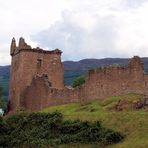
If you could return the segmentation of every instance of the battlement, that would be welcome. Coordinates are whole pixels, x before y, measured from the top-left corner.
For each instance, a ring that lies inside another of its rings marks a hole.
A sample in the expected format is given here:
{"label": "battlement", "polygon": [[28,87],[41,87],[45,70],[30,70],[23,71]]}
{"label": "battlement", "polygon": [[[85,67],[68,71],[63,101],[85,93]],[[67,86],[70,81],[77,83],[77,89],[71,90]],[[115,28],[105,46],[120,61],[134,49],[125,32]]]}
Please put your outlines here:
{"label": "battlement", "polygon": [[135,56],[129,61],[128,65],[120,66],[122,65],[116,64],[110,65],[106,67],[101,67],[89,70],[87,74],[88,77],[91,77],[93,75],[101,75],[103,76],[108,75],[112,73],[115,75],[113,76],[117,76],[117,74],[121,75],[123,73],[130,73],[130,75],[135,72],[136,72],[136,75],[140,75],[140,73],[143,74],[144,72],[144,64],[140,58],[139,56]]}
{"label": "battlement", "polygon": [[62,51],[58,49],[52,50],[50,51],[41,49],[40,47],[33,48],[25,42],[25,39],[21,37],[19,40],[18,46],[16,46],[16,41],[14,37],[12,40],[10,50],[10,55],[13,56],[14,56],[19,53],[23,51],[28,52],[34,52],[48,54],[57,54],[61,55],[62,53]]}

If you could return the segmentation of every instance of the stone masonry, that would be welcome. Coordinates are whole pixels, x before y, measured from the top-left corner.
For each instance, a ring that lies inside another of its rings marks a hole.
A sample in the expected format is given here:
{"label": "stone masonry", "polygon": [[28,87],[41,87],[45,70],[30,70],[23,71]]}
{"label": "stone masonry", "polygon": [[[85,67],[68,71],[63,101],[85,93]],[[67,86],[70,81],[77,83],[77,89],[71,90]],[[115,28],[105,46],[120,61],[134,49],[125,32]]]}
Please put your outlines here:
{"label": "stone masonry", "polygon": [[30,86],[32,79],[34,76],[43,75],[43,74],[47,76],[49,80],[53,87],[60,89],[64,87],[64,83],[63,74],[64,73],[63,69],[63,65],[61,61],[61,54],[62,52],[58,49],[56,49],[52,51],[46,51],[38,47],[36,48],[30,48],[32,47],[26,44],[24,38],[20,38],[18,47],[17,48],[16,43],[14,37],[12,40],[10,53],[12,57],[11,68],[10,81],[9,88],[10,86],[9,93],[10,105],[10,110],[13,110],[21,106],[20,102],[20,98],[21,94],[26,88],[28,86]]}
{"label": "stone masonry", "polygon": [[89,70],[86,76],[86,82],[82,86],[75,88],[71,88],[64,86],[63,70],[63,66],[61,62],[61,52],[58,48],[52,51],[46,51],[37,47],[38,48],[33,48],[25,43],[24,39],[20,38],[18,47],[16,47],[15,39],[12,40],[11,47],[11,51],[10,51],[12,58],[11,70],[10,85],[9,96],[10,106],[9,111],[15,111],[17,108],[22,107],[27,110],[32,111],[40,110],[46,107],[53,105],[63,104],[72,102],[76,102],[92,100],[101,99],[108,96],[112,96],[130,93],[140,93],[148,95],[148,75],[144,73],[144,66],[142,61],[138,56],[134,56],[130,61],[128,65],[124,67],[118,65],[114,65],[107,67],[103,67],[95,69]]}

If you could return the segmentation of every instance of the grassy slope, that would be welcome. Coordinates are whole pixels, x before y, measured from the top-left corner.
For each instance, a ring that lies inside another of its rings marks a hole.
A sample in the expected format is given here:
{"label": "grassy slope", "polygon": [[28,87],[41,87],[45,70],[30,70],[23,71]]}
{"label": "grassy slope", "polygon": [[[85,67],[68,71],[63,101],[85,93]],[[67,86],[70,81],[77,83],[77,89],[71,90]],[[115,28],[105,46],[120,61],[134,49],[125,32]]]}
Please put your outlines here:
{"label": "grassy slope", "polygon": [[[112,108],[116,102],[120,99],[127,99],[131,101],[129,102],[133,102],[138,99],[142,97],[142,95],[136,94],[129,94],[127,95],[115,97],[109,97],[105,99],[102,101],[96,101],[81,103],[75,103],[63,105],[55,106],[50,107],[43,110],[43,112],[51,112],[57,110],[63,113],[66,120],[67,119],[71,119],[92,120],[90,121],[98,120],[103,122],[101,123],[107,127],[108,127],[117,131],[121,131],[123,133],[127,135],[125,140],[122,142],[118,144],[107,147],[110,148],[147,148],[148,146],[148,110],[144,109],[136,111],[132,111],[130,104],[127,107],[125,111],[119,112],[113,110]],[[91,148],[98,147],[94,145],[85,146],[80,145],[79,147],[84,147]]]}

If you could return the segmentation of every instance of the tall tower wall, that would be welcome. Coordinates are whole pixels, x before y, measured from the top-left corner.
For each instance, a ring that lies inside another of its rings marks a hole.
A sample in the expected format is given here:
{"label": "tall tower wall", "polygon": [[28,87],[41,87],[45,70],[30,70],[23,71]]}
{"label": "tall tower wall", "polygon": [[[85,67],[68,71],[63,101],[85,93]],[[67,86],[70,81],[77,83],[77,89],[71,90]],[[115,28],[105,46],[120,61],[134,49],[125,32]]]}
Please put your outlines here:
{"label": "tall tower wall", "polygon": [[28,45],[25,42],[23,38],[20,38],[19,45],[17,48],[14,43],[15,42],[14,38],[12,41],[11,48],[11,54],[12,58],[11,65],[10,84],[9,95],[10,106],[10,110],[14,110],[21,106],[20,103],[20,98],[22,93],[25,89],[25,88],[31,84],[32,78],[36,75],[40,75],[44,74],[47,75],[50,82],[53,88],[54,87],[60,89],[64,87],[64,83],[63,74],[64,73],[63,69],[63,65],[61,61],[61,54],[62,52],[58,49],[56,49],[52,51],[46,51],[39,48],[32,48]]}

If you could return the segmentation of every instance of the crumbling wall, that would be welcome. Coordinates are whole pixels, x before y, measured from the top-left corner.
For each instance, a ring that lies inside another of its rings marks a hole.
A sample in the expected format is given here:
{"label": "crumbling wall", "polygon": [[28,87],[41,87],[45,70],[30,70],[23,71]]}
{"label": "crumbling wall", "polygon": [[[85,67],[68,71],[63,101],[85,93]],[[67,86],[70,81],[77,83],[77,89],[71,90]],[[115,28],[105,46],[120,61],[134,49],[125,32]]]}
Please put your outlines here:
{"label": "crumbling wall", "polygon": [[11,45],[10,54],[12,57],[10,80],[9,97],[10,105],[9,111],[13,111],[19,107],[23,107],[27,109],[32,111],[36,110],[40,110],[48,106],[68,103],[73,102],[77,102],[89,100],[103,99],[104,97],[109,96],[119,95],[133,92],[136,93],[142,93],[148,95],[148,75],[144,73],[143,61],[137,56],[133,57],[129,63],[126,67],[122,67],[118,65],[114,65],[107,67],[103,67],[91,70],[87,72],[86,78],[86,82],[81,86],[76,88],[72,88],[64,87],[64,78],[63,76],[64,72],[63,65],[61,61],[61,50],[57,49],[50,51],[46,51],[38,47],[36,48],[31,48],[31,46],[27,44],[23,38],[20,38],[18,47],[13,37]]}
{"label": "crumbling wall", "polygon": [[69,88],[65,87],[62,89],[53,88],[50,84],[50,83],[47,77],[46,78],[42,75],[35,76],[32,81],[31,85],[26,88],[25,92],[22,96],[22,100],[25,100],[22,104],[25,108],[32,111],[37,110],[39,110],[49,106],[74,102],[87,101],[91,100],[102,99],[107,96],[121,95],[124,94],[133,92],[134,93],[139,93],[148,94],[148,75],[144,73],[143,64],[143,63],[140,58],[136,56],[130,62],[126,67],[122,67],[118,65],[115,65],[107,67],[94,69],[89,71],[86,76],[86,82],[81,87],[73,88]]}
{"label": "crumbling wall", "polygon": [[72,102],[76,102],[80,101],[79,97],[81,90],[80,92],[80,88],[72,89],[68,89],[70,88],[65,87],[61,89],[54,88],[52,87],[50,81],[49,83],[48,76],[46,75],[35,75],[32,80],[31,85],[27,87],[21,95],[21,106],[28,110],[33,111],[40,110],[46,107],[53,105],[64,104]]}
{"label": "crumbling wall", "polygon": [[94,69],[95,70],[90,70],[87,75],[87,79],[85,85],[85,94],[88,99],[97,99],[102,98],[108,96],[119,95],[132,92],[141,93],[147,93],[147,89],[148,87],[143,83],[147,83],[147,79],[146,81],[147,76],[144,72],[143,63],[139,57],[135,56],[129,63],[126,67],[122,67],[118,65],[113,65],[109,67]]}
{"label": "crumbling wall", "polygon": [[22,93],[26,88],[26,87],[30,86],[32,79],[35,75],[39,75],[46,74],[53,88],[54,87],[55,87],[59,89],[64,87],[64,79],[63,75],[64,75],[63,65],[61,61],[61,54],[62,52],[58,49],[57,49],[50,51],[46,51],[38,47],[36,48],[32,48],[27,44],[23,38],[20,38],[18,46],[16,46],[16,43],[14,37],[11,44],[11,48],[10,53],[12,57],[11,68],[10,78],[9,93],[9,100],[10,104],[9,106],[9,110],[12,111],[20,107],[20,96]]}

